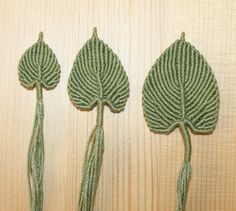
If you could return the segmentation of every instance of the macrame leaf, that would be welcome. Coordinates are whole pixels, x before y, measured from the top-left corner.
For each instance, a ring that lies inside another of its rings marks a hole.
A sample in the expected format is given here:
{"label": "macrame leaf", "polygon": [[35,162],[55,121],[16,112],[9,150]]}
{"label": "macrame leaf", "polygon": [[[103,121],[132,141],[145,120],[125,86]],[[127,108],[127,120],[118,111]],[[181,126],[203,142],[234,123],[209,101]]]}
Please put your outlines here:
{"label": "macrame leaf", "polygon": [[58,84],[60,77],[60,66],[55,55],[52,50],[43,40],[42,37],[42,33],[40,33],[38,41],[32,46],[28,49],[26,51],[23,55],[19,63],[18,70],[19,68],[19,79],[22,85],[30,89],[35,87],[36,83],[37,83],[41,84],[44,88],[49,89],[53,89]]}
{"label": "macrame leaf", "polygon": [[146,79],[143,89],[143,105],[145,118],[150,129],[154,132],[161,132],[168,133],[172,131],[180,122],[185,124],[191,128],[194,133],[211,133],[214,129],[218,118],[219,102],[219,96],[217,83],[210,67],[200,53],[189,43],[184,40],[184,34],[182,34],[181,38],[175,42],[161,55],[153,66]]}
{"label": "macrame leaf", "polygon": [[128,96],[128,79],[119,59],[107,45],[97,37],[96,28],[94,31],[92,38],[88,40],[81,50],[79,52],[75,60],[69,79],[68,85],[68,89],[69,95],[71,100],[77,108],[89,110],[93,109],[99,99],[100,100],[107,105],[108,105],[113,112],[119,112],[123,110],[125,106]]}

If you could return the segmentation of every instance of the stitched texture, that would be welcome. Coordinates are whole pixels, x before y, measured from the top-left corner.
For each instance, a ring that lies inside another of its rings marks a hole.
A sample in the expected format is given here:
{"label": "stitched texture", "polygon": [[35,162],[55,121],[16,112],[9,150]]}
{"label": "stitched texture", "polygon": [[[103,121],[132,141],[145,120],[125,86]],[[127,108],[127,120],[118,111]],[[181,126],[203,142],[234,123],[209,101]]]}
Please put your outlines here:
{"label": "stitched texture", "polygon": [[41,211],[43,208],[43,181],[44,159],[44,148],[43,127],[44,111],[43,98],[43,94],[42,89],[52,89],[58,84],[60,77],[60,66],[53,52],[43,40],[43,36],[42,32],[40,32],[38,41],[24,53],[19,63],[18,70],[19,70],[18,74],[21,84],[28,89],[36,88],[36,96],[37,98],[36,107],[33,130],[28,151],[28,181],[30,194],[31,210],[34,211]]}
{"label": "stitched texture", "polygon": [[184,33],[182,33],[181,38],[173,43],[157,60],[153,66],[146,79],[143,88],[143,107],[145,119],[150,130],[155,133],[164,133],[168,134],[178,127],[182,135],[185,148],[185,152],[184,161],[179,176],[177,186],[177,211],[184,211],[191,174],[191,166],[190,162],[191,156],[191,143],[189,129],[194,133],[198,134],[207,134],[212,133],[215,128],[218,119],[219,107],[219,95],[217,83],[210,67],[200,53],[190,43],[186,42]]}
{"label": "stitched texture", "polygon": [[98,38],[96,28],[94,28],[93,35],[91,39],[90,38],[79,52],[75,60],[68,82],[68,93],[71,100],[76,107],[83,110],[90,110],[97,106],[97,123],[89,138],[84,158],[83,170],[83,174],[78,205],[78,211],[92,211],[94,206],[95,196],[97,188],[102,161],[104,146],[103,116],[104,110],[104,105],[108,106],[112,112],[119,112],[124,110],[129,94],[129,87],[128,78],[118,58],[106,44]]}

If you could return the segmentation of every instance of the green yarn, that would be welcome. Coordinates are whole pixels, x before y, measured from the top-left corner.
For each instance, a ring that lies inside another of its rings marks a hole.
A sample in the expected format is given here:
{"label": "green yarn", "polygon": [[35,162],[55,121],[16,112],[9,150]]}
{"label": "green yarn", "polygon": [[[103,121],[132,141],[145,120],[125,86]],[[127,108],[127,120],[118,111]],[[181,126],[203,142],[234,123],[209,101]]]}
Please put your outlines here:
{"label": "green yarn", "polygon": [[172,44],[158,59],[153,66],[146,79],[143,88],[143,107],[145,119],[150,130],[156,133],[163,133],[167,134],[173,131],[177,127],[179,128],[183,137],[185,148],[185,152],[184,161],[179,175],[177,196],[177,211],[184,211],[191,174],[191,166],[190,162],[191,156],[191,143],[189,129],[194,133],[199,134],[207,134],[212,133],[215,128],[218,119],[219,107],[219,95],[217,83],[210,67],[200,53],[190,43],[186,42],[184,33],[182,33],[181,38]]}
{"label": "green yarn", "polygon": [[93,130],[90,136],[87,146],[84,159],[83,170],[83,176],[82,180],[78,206],[78,210],[87,210],[91,211],[93,210],[96,191],[100,174],[101,164],[102,164],[102,160],[104,149],[104,134],[103,127],[99,126],[96,126]]}
{"label": "green yarn", "polygon": [[178,180],[177,185],[177,194],[178,196],[177,201],[177,205],[176,210],[180,211],[181,210],[185,210],[186,201],[187,197],[188,189],[189,189],[189,185],[191,177],[191,171],[192,171],[191,167],[191,163],[188,161],[184,161],[183,163],[180,171]]}
{"label": "green yarn", "polygon": [[129,87],[128,78],[118,58],[106,44],[98,38],[96,28],[94,28],[93,35],[91,39],[90,38],[79,52],[75,60],[68,82],[68,93],[71,100],[76,107],[83,110],[91,110],[97,105],[97,122],[95,127],[90,136],[84,158],[83,170],[83,174],[78,205],[78,211],[93,211],[95,198],[99,177],[101,167],[104,148],[103,116],[104,110],[104,106],[107,105],[112,112],[121,112],[124,108],[129,95]]}
{"label": "green yarn", "polygon": [[28,151],[28,180],[29,186],[31,207],[31,211],[41,211],[43,208],[43,182],[44,160],[44,148],[43,127],[44,111],[43,98],[43,94],[42,89],[52,89],[58,84],[60,77],[60,66],[53,52],[43,40],[43,36],[42,32],[40,32],[38,41],[24,53],[19,63],[18,70],[19,68],[19,79],[22,85],[28,89],[36,88],[36,95],[37,99],[33,130]]}

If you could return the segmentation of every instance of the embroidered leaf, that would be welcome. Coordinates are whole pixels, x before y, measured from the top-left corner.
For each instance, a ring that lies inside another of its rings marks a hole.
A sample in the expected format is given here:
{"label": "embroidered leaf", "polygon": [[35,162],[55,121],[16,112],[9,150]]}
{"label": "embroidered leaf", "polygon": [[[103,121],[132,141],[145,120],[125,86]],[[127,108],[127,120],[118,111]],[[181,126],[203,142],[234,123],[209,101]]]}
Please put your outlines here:
{"label": "embroidered leaf", "polygon": [[154,132],[171,132],[176,127],[179,122],[185,122],[195,133],[211,133],[214,129],[218,118],[219,102],[219,97],[217,83],[210,67],[200,53],[189,43],[182,38],[173,43],[160,57],[153,66],[146,79],[143,89],[143,105],[145,118],[150,129]]}
{"label": "embroidered leaf", "polygon": [[99,39],[96,32],[96,28],[94,28],[93,36],[87,42],[79,52],[75,60],[68,82],[68,93],[71,100],[77,108],[81,109],[90,110],[97,106],[97,122],[95,127],[90,136],[84,158],[83,171],[83,178],[81,182],[79,201],[77,211],[92,211],[94,207],[94,202],[99,178],[102,162],[104,147],[103,117],[104,109],[104,105],[108,105],[112,112],[119,112],[123,110],[125,106],[129,93],[129,89],[128,78],[122,66],[120,61],[110,48]]}
{"label": "embroidered leaf", "polygon": [[41,211],[43,208],[43,183],[44,161],[44,144],[43,129],[44,111],[43,96],[43,92],[42,88],[51,89],[55,87],[59,81],[60,75],[60,67],[54,54],[47,44],[43,42],[43,34],[40,32],[38,41],[24,53],[19,63],[18,70],[19,79],[22,85],[29,89],[36,87],[37,99],[36,107],[33,130],[28,151],[28,180],[29,186],[31,207],[31,211]]}
{"label": "embroidered leaf", "polygon": [[60,77],[60,66],[54,53],[53,52],[49,47],[43,40],[43,35],[44,34],[40,33],[38,41],[25,52],[20,61],[18,69],[19,69],[19,79],[22,85],[30,89],[35,87],[36,83],[41,83],[44,88],[48,89],[52,89],[58,84]]}
{"label": "embroidered leaf", "polygon": [[119,112],[123,110],[128,97],[128,79],[119,59],[113,52],[104,42],[99,39],[96,33],[96,29],[95,28],[92,38],[87,41],[87,42],[79,52],[75,60],[68,84],[68,90],[71,101],[73,102],[75,106],[81,109],[91,110],[95,106],[97,101],[101,100],[110,107],[113,112]]}
{"label": "embroidered leaf", "polygon": [[176,211],[184,211],[186,202],[187,194],[191,176],[191,166],[190,162],[191,154],[191,146],[190,135],[188,129],[189,128],[196,133],[211,133],[214,129],[217,123],[219,107],[219,95],[217,83],[210,67],[200,53],[189,43],[184,40],[184,32],[180,39],[175,42],[161,55],[153,66],[146,79],[143,88],[143,107],[145,119],[151,131],[155,132],[168,133],[177,127],[179,128],[183,137],[185,148],[185,154],[184,161],[179,176],[177,188],[178,197]]}

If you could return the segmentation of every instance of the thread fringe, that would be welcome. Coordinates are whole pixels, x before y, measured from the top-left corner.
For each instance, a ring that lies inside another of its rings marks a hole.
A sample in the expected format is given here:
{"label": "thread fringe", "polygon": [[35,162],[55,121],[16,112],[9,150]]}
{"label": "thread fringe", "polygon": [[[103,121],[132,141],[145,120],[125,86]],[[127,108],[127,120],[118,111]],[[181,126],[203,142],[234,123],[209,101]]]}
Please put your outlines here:
{"label": "thread fringe", "polygon": [[30,194],[31,210],[34,211],[41,211],[43,208],[43,181],[44,159],[44,148],[43,129],[44,107],[42,99],[37,100],[36,111],[34,122],[33,130],[29,147],[28,154],[28,174],[29,190]]}
{"label": "thread fringe", "polygon": [[178,180],[177,185],[177,206],[176,211],[185,211],[185,207],[187,198],[187,195],[189,187],[191,176],[192,169],[191,167],[191,163],[188,161],[184,161],[182,165],[182,167],[180,171]]}
{"label": "thread fringe", "polygon": [[84,159],[83,170],[83,178],[81,184],[79,200],[78,207],[77,211],[92,211],[94,206],[95,197],[99,179],[102,161],[104,149],[104,134],[103,127],[101,126],[96,126],[93,130],[91,134],[88,142]]}

